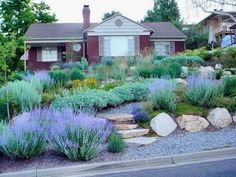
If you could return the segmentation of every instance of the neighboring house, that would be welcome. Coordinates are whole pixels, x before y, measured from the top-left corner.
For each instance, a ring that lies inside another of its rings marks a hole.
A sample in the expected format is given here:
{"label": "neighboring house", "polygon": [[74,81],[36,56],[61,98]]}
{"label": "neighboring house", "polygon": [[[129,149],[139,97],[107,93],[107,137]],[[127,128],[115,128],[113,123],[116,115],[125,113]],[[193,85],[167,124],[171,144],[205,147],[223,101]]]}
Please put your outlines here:
{"label": "neighboring house", "polygon": [[99,63],[102,57],[122,57],[139,55],[142,50],[152,47],[157,54],[169,56],[185,50],[185,42],[186,36],[179,30],[169,22],[147,23],[139,23],[125,17],[120,14],[117,14],[100,23],[90,23],[90,10],[88,5],[85,5],[83,9],[83,23],[64,23],[42,24],[32,24],[26,33],[27,40],[25,43],[30,47],[27,53],[21,58],[27,58],[27,69],[33,70],[42,69],[49,69],[52,64],[58,62],[66,62],[70,60],[66,54],[69,51],[74,51],[76,55],[87,58],[90,63]]}
{"label": "neighboring house", "polygon": [[[199,32],[201,33],[205,33],[209,34],[210,29],[211,27],[214,33],[216,38],[216,42],[219,44],[220,44],[222,40],[226,35],[230,35],[231,34],[230,27],[235,24],[236,24],[229,16],[216,14],[211,14],[208,16],[200,22],[198,24],[199,28]],[[235,16],[236,16],[236,12],[227,12]]]}
{"label": "neighboring house", "polygon": [[232,46],[236,47],[236,24],[230,27],[231,35],[231,40],[230,43],[231,41],[231,46]]}

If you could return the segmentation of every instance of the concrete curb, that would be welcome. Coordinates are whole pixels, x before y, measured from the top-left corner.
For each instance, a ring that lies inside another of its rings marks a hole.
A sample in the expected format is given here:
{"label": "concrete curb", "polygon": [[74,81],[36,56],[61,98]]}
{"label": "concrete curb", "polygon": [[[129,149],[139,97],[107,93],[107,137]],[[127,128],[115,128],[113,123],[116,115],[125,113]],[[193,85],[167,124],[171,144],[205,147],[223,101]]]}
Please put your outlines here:
{"label": "concrete curb", "polygon": [[151,158],[135,160],[119,161],[100,163],[80,165],[74,166],[54,168],[45,169],[41,169],[26,171],[11,173],[0,174],[0,177],[56,177],[60,176],[61,177],[76,176],[83,175],[83,176],[95,174],[109,173],[121,171],[138,168],[139,170],[140,168],[157,167],[170,166],[189,163],[195,163],[203,161],[209,161],[226,158],[236,158],[236,148],[226,148],[224,149],[212,150],[193,153],[186,154],[182,154],[166,156]]}

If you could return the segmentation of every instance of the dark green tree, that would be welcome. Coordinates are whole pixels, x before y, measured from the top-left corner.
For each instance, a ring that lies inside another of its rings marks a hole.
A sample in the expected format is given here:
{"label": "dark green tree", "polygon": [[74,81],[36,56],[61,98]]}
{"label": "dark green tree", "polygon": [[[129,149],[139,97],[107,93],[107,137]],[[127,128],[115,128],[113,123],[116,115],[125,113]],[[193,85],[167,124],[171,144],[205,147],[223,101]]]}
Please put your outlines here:
{"label": "dark green tree", "polygon": [[121,13],[117,11],[110,11],[112,12],[107,12],[103,15],[102,20],[103,21],[118,13]]}
{"label": "dark green tree", "polygon": [[48,23],[55,22],[56,20],[55,14],[50,13],[50,8],[45,2],[35,3],[33,1],[29,0],[6,0],[2,1],[0,0],[0,33],[1,31],[0,38],[0,42],[4,43],[8,41],[10,37],[13,33],[16,37],[15,41],[17,45],[15,56],[10,59],[7,60],[7,65],[10,70],[16,70],[20,68],[22,69],[23,64],[20,60],[20,58],[23,54],[24,50],[23,49],[24,42],[23,38],[22,38],[29,27],[32,23]]}
{"label": "dark green tree", "polygon": [[143,21],[146,22],[172,22],[176,27],[181,28],[182,26],[182,22],[180,19],[180,13],[178,7],[178,6],[175,0],[154,0],[154,6],[152,10],[148,10],[147,13],[147,15],[145,16]]}
{"label": "dark green tree", "polygon": [[198,27],[196,25],[192,25],[194,26],[191,26],[187,29],[183,31],[187,37],[186,42],[186,48],[189,49],[195,49],[201,47],[207,47],[208,45],[208,34],[199,33],[198,31]]}
{"label": "dark green tree", "polygon": [[50,8],[45,2],[37,3],[31,2],[31,0],[6,0],[0,2],[0,28],[2,33],[6,35],[9,35],[13,33],[17,36],[15,37],[23,36],[27,30],[29,26],[33,23],[38,22],[44,23],[49,22],[54,22],[56,21],[55,14],[51,14],[50,12]]}

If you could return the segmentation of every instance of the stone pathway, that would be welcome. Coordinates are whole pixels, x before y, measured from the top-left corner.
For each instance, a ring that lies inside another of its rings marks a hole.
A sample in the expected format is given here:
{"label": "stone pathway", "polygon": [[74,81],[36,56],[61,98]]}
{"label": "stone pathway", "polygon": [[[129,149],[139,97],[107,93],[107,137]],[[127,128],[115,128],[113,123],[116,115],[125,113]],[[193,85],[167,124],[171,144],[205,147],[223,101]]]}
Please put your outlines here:
{"label": "stone pathway", "polygon": [[138,127],[138,124],[136,124],[133,118],[133,115],[128,113],[119,113],[115,114],[100,114],[99,116],[107,119],[112,122],[117,130],[118,133],[121,134],[124,139],[137,137],[141,137],[148,134],[149,133],[149,129],[145,129],[141,128]]}

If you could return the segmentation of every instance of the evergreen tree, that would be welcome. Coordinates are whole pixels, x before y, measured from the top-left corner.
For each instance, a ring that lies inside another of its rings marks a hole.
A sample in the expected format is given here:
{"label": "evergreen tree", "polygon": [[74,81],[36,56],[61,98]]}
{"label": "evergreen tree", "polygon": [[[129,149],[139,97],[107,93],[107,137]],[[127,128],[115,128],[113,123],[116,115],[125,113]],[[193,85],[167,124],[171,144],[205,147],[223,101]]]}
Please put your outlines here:
{"label": "evergreen tree", "polygon": [[121,13],[117,11],[110,11],[112,12],[107,12],[103,15],[102,20],[103,21],[107,19],[116,14]]}
{"label": "evergreen tree", "polygon": [[182,21],[180,19],[180,15],[179,11],[178,6],[175,0],[154,0],[154,6],[152,10],[148,10],[147,13],[147,15],[145,16],[143,21],[146,22],[171,22],[180,29],[182,25]]}

